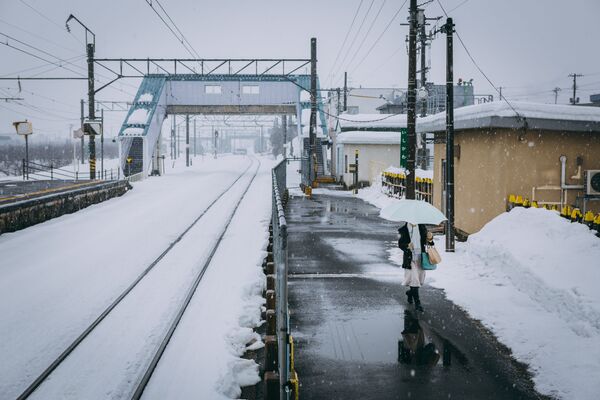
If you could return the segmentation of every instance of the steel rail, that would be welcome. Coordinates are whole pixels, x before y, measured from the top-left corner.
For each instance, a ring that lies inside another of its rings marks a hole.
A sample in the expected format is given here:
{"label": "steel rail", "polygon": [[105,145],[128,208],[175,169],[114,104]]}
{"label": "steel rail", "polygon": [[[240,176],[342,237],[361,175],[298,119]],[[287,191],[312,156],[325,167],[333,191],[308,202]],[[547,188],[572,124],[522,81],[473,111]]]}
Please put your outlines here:
{"label": "steel rail", "polygon": [[150,264],[95,320],[41,373],[17,398],[17,400],[23,400],[29,397],[83,341],[105,318],[139,283],[174,247],[218,201],[222,197],[242,178],[251,167],[253,163],[252,161],[245,170],[223,191],[213,200],[191,224]]}
{"label": "steel rail", "polygon": [[142,397],[143,393],[149,382],[170,341],[194,295],[198,286],[204,275],[222,241],[236,213],[239,206],[249,190],[260,169],[261,163],[258,159],[258,165],[254,174],[234,207],[232,212],[229,216],[227,221],[208,257],[199,273],[196,277],[179,310],[172,322],[165,336],[137,386],[131,398],[133,400],[138,400]]}

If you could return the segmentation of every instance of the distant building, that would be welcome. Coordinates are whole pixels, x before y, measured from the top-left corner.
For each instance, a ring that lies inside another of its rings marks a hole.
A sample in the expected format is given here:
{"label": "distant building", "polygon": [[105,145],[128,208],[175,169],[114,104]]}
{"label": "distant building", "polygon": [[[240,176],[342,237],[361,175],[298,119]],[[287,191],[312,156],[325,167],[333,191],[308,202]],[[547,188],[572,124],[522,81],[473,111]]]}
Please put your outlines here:
{"label": "distant building", "polygon": [[[495,102],[459,108],[455,112],[455,226],[468,234],[476,232],[492,219],[505,211],[508,196],[512,194],[523,196],[541,203],[575,205],[583,209],[584,205],[595,212],[600,212],[600,201],[591,201],[594,195],[586,195],[585,171],[600,170],[600,109],[595,107],[525,103],[513,102],[511,107],[505,102]],[[445,206],[444,178],[446,169],[445,150],[445,112],[417,120],[417,133],[434,133],[434,205],[443,210]],[[566,156],[564,167],[561,161],[561,156]]]}

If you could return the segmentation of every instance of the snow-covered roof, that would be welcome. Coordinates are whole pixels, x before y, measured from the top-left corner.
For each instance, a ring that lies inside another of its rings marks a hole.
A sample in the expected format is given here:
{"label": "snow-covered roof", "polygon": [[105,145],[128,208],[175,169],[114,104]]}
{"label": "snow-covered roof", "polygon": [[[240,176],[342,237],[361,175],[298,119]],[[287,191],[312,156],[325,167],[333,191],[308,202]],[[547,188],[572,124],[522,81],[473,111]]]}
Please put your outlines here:
{"label": "snow-covered roof", "polygon": [[[512,109],[506,101],[497,101],[458,108],[454,109],[454,130],[460,130],[482,128],[509,128],[516,129],[524,127],[523,117],[527,121],[527,129],[561,130],[566,131],[600,131],[600,107],[594,107],[518,102],[511,102]],[[417,132],[437,132],[446,130],[446,115],[444,111],[424,118],[417,119]],[[519,114],[520,118],[516,115],[515,111]]]}
{"label": "snow-covered roof", "polygon": [[385,128],[406,128],[406,120],[407,122],[406,114],[350,114],[344,113],[339,116],[339,124],[342,130],[346,131],[350,129],[365,129],[372,128],[370,129]]}
{"label": "snow-covered roof", "polygon": [[400,145],[400,132],[380,131],[348,131],[338,134],[337,139],[337,143],[346,144],[389,144]]}

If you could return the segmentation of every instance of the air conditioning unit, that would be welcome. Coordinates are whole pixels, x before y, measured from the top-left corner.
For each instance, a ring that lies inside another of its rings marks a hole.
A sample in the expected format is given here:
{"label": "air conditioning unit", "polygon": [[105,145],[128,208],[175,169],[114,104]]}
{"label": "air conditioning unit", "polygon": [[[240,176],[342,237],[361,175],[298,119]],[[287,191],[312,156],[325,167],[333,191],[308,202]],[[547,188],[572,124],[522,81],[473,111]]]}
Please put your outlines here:
{"label": "air conditioning unit", "polygon": [[586,170],[586,195],[600,196],[600,170]]}

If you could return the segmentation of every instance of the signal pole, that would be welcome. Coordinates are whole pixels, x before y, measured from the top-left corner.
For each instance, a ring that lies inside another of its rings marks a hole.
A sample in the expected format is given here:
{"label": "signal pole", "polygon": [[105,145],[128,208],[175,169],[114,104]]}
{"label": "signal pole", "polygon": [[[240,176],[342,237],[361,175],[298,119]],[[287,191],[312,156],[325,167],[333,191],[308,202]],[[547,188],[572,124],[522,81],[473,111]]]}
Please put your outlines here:
{"label": "signal pole", "polygon": [[410,0],[409,23],[408,76],[407,105],[407,131],[408,147],[406,181],[406,199],[415,199],[415,166],[416,144],[416,51],[416,44],[418,23],[417,18],[417,0]]}
{"label": "signal pole", "polygon": [[314,165],[313,155],[316,154],[316,139],[317,117],[317,87],[316,89],[317,81],[317,38],[311,38],[311,76],[310,97],[311,107],[309,133],[309,161],[310,169],[308,172],[310,179],[310,184],[312,187],[312,182],[316,179],[316,175],[314,172],[316,165]]}
{"label": "signal pole", "polygon": [[573,78],[573,97],[570,102],[573,105],[577,104],[579,101],[576,96],[576,94],[577,82],[576,84],[577,77],[583,77],[583,75],[582,74],[572,73],[573,74],[569,74],[568,76]]}

